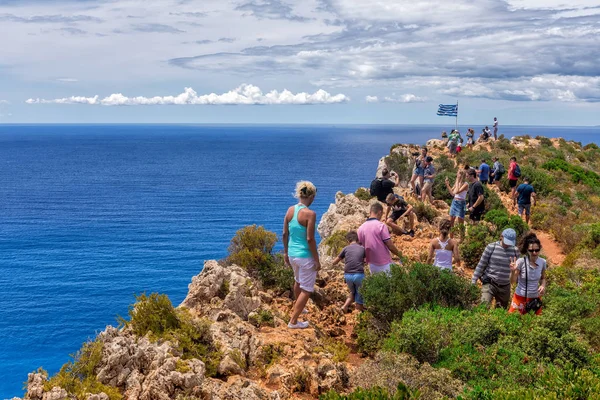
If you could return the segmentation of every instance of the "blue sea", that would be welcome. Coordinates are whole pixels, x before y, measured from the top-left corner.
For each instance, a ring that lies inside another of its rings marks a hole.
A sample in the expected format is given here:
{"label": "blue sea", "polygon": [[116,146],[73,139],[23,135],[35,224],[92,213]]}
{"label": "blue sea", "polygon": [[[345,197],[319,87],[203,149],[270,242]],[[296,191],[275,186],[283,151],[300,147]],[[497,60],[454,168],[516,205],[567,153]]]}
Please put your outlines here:
{"label": "blue sea", "polygon": [[[388,153],[391,144],[401,142],[424,143],[427,139],[439,137],[442,126],[332,126],[146,125],[0,125],[0,398],[22,395],[27,374],[41,366],[54,374],[86,340],[116,321],[116,315],[125,315],[136,294],[155,292],[167,293],[176,305],[183,300],[192,277],[201,271],[204,260],[224,258],[230,240],[238,229],[249,224],[259,224],[280,234],[283,216],[287,207],[295,203],[292,194],[296,180],[309,179],[319,188],[313,207],[320,217],[327,209],[337,191],[352,192],[358,187],[369,185],[380,157]],[[587,143],[597,139],[600,128],[501,127],[506,137],[518,134],[559,136]]]}

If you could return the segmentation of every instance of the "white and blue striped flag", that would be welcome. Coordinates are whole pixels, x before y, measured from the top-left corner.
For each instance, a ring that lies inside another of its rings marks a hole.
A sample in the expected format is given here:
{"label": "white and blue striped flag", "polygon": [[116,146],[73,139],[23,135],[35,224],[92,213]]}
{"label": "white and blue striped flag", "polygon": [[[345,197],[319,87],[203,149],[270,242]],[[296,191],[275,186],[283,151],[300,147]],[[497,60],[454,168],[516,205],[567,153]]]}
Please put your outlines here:
{"label": "white and blue striped flag", "polygon": [[439,116],[446,116],[457,117],[458,111],[458,104],[454,105],[446,105],[440,104],[439,107],[437,114]]}

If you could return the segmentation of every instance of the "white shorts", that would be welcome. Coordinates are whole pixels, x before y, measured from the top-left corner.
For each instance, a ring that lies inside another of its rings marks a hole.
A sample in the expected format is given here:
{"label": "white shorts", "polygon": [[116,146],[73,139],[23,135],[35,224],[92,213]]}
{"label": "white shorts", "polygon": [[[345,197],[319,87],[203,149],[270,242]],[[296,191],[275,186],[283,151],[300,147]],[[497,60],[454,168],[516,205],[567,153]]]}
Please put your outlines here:
{"label": "white shorts", "polygon": [[371,274],[375,274],[385,272],[389,273],[390,271],[390,265],[392,264],[377,265],[373,264],[369,264],[369,269],[370,267]]}
{"label": "white shorts", "polygon": [[313,293],[316,280],[317,272],[315,268],[315,262],[313,258],[307,258],[289,257],[290,263],[293,269],[295,281],[299,284],[301,290]]}

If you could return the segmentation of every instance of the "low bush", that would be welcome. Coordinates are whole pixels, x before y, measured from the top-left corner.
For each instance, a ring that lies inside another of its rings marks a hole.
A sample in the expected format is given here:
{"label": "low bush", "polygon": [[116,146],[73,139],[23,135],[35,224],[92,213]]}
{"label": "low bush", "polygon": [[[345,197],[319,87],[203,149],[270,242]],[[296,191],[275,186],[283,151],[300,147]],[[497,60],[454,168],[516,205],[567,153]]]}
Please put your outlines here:
{"label": "low bush", "polygon": [[441,154],[434,160],[434,164],[436,168],[436,171],[438,174],[446,172],[450,172],[456,175],[457,169],[455,165],[454,160],[449,158],[446,154]]}
{"label": "low bush", "polygon": [[327,255],[334,257],[338,256],[344,247],[348,245],[346,238],[347,230],[337,230],[328,237],[323,240],[323,245],[327,246]]}
{"label": "low bush", "polygon": [[409,158],[402,155],[398,153],[391,153],[389,156],[385,157],[385,163],[390,171],[395,171],[398,175],[400,179],[400,182],[406,182],[410,181],[412,175],[413,163],[409,161]]}
{"label": "low bush", "polygon": [[400,383],[393,393],[389,392],[387,389],[379,387],[373,387],[368,389],[358,388],[351,393],[347,394],[341,394],[333,390],[333,389],[319,397],[320,400],[402,400],[419,399],[421,396],[418,390],[412,391],[407,388],[404,384]]}
{"label": "low bush", "polygon": [[434,180],[433,190],[432,194],[435,199],[444,201],[449,204],[451,204],[453,197],[448,190],[445,184],[445,180],[447,179],[450,181],[450,185],[453,185],[456,179],[456,172],[446,171],[437,174]]}
{"label": "low bush", "polygon": [[314,347],[314,352],[318,352],[329,353],[333,356],[332,359],[335,362],[342,362],[346,361],[350,353],[350,348],[342,341],[329,337],[323,337],[318,345]]}
{"label": "low bush", "polygon": [[549,174],[538,168],[535,168],[529,165],[522,165],[521,168],[522,174],[522,178],[527,177],[530,179],[530,183],[534,188],[537,195],[542,196],[548,196],[554,189],[556,181],[556,178]]}
{"label": "low bush", "polygon": [[499,239],[495,237],[495,233],[486,223],[480,223],[475,225],[469,225],[466,229],[466,235],[464,240],[459,247],[461,258],[467,268],[475,269],[487,245],[488,244]]}
{"label": "low bush", "polygon": [[593,171],[585,169],[582,167],[571,164],[564,160],[556,158],[545,163],[541,167],[547,170],[555,170],[562,171],[571,176],[572,183],[581,183],[588,186],[596,192],[600,191],[600,175]]}
{"label": "low bush", "polygon": [[229,248],[229,255],[226,261],[231,264],[235,264],[243,268],[253,277],[261,281],[264,287],[278,290],[281,292],[292,289],[293,281],[293,271],[289,268],[285,266],[282,254],[273,254],[272,252],[277,240],[277,235],[265,229],[261,226],[251,225],[238,230],[232,239]]}
{"label": "low bush", "polygon": [[390,274],[378,274],[367,277],[364,281],[361,289],[365,306],[375,319],[389,326],[392,321],[400,319],[405,312],[411,309],[416,308],[424,304],[438,304],[451,307],[469,308],[479,296],[478,289],[467,280],[459,276],[430,265],[419,263],[413,263],[407,266],[392,265]]}
{"label": "low bush", "polygon": [[497,193],[486,186],[484,186],[485,210],[486,213],[492,210],[506,210],[506,209],[501,199]]}
{"label": "low bush", "polygon": [[418,221],[422,222],[425,221],[431,224],[439,216],[439,212],[435,208],[428,204],[424,202],[418,201],[411,201],[409,198],[409,203],[413,204],[413,211]]}
{"label": "low bush", "polygon": [[379,351],[388,332],[390,327],[386,321],[381,321],[375,318],[370,312],[366,311],[359,314],[357,319],[357,323],[354,329],[354,333],[356,336],[357,345],[360,351],[365,355],[373,355]]}
{"label": "low bush", "polygon": [[553,147],[553,143],[552,142],[549,138],[540,136],[536,136],[535,140],[536,139],[540,141],[540,145],[546,147]]}
{"label": "low bush", "polygon": [[222,355],[210,332],[210,321],[202,319],[194,319],[186,308],[175,309],[166,295],[153,293],[149,297],[144,294],[136,297],[136,303],[129,307],[129,320],[119,317],[119,322],[138,336],[150,335],[150,340],[170,340],[181,353],[183,359],[189,359],[196,358],[201,360],[205,363],[207,376],[214,376]]}
{"label": "low bush", "polygon": [[484,220],[491,223],[495,228],[494,230],[495,236],[499,236],[504,229],[511,228],[515,230],[519,237],[529,229],[528,225],[524,222],[522,218],[516,215],[510,215],[504,210],[498,209],[494,209],[485,214]]}
{"label": "low bush", "polygon": [[44,383],[44,390],[49,391],[56,386],[63,388],[70,394],[74,395],[79,400],[86,400],[90,394],[94,394],[105,393],[110,400],[119,400],[123,397],[117,388],[102,384],[97,380],[95,371],[102,359],[103,343],[99,341],[87,341],[76,354],[72,355],[72,360],[61,367],[59,372]]}
{"label": "low bush", "polygon": [[354,194],[359,200],[368,201],[375,197],[370,194],[370,190],[365,188],[363,188],[361,187],[356,190]]}
{"label": "low bush", "polygon": [[249,315],[248,320],[251,324],[259,328],[264,326],[275,327],[275,321],[273,313],[269,310],[265,309],[259,309],[259,310]]}

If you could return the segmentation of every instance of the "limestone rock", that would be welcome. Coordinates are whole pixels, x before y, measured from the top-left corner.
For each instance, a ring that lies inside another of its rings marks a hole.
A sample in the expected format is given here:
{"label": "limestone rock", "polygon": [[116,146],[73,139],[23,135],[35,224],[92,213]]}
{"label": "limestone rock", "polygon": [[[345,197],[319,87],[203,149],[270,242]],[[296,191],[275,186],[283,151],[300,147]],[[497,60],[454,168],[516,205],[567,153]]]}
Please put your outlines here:
{"label": "limestone rock", "polygon": [[[232,311],[242,318],[247,319],[249,313],[259,308],[261,304],[258,289],[255,282],[250,278],[246,271],[237,265],[223,266],[213,260],[205,261],[203,271],[198,275],[192,278],[187,296],[184,300],[181,305],[187,307],[200,313],[206,314],[206,307],[210,304],[212,308],[224,309],[228,309]],[[219,303],[219,296],[224,297]],[[225,289],[226,293],[222,293]]]}
{"label": "limestone rock", "polygon": [[352,194],[345,195],[341,192],[337,192],[335,199],[335,204],[331,204],[327,212],[322,217],[318,227],[319,235],[323,238],[329,237],[334,231],[341,230],[355,230],[368,218],[369,202],[358,199]]}
{"label": "limestone rock", "polygon": [[213,379],[207,379],[202,387],[202,398],[206,400],[278,400],[284,398],[278,391],[270,391],[259,386],[256,382],[237,376],[232,376],[225,382]]}
{"label": "limestone rock", "polygon": [[47,378],[44,374],[40,373],[29,373],[27,383],[27,390],[25,400],[40,400],[43,398],[44,390],[44,384],[47,380]]}
{"label": "limestone rock", "polygon": [[69,399],[68,393],[65,389],[58,387],[53,387],[49,392],[45,392],[43,395],[42,400],[64,400]]}

